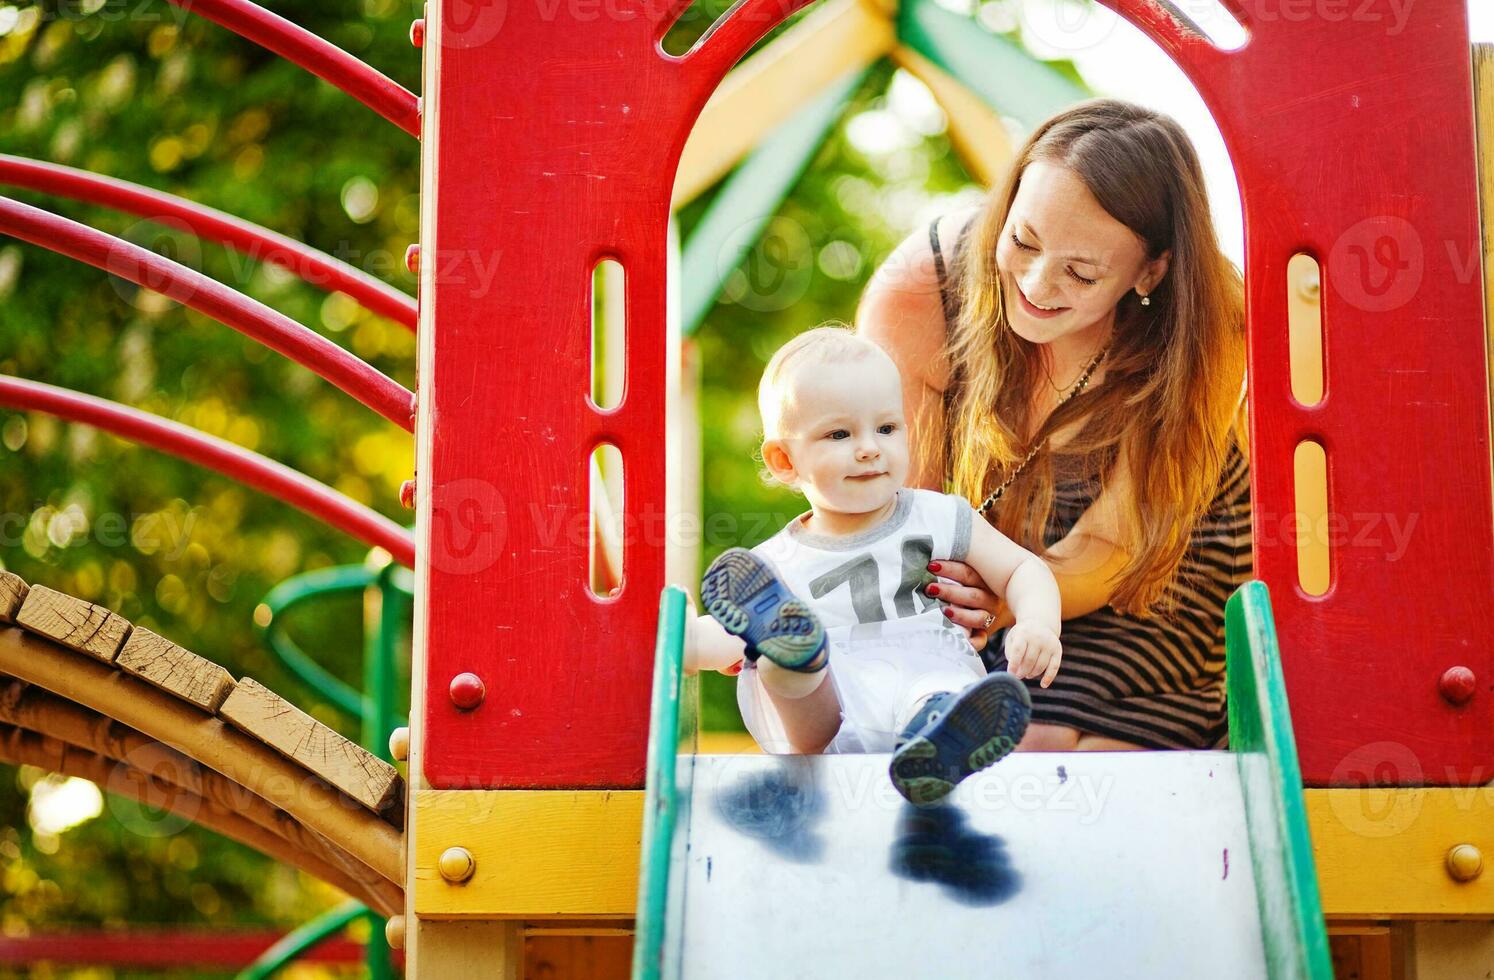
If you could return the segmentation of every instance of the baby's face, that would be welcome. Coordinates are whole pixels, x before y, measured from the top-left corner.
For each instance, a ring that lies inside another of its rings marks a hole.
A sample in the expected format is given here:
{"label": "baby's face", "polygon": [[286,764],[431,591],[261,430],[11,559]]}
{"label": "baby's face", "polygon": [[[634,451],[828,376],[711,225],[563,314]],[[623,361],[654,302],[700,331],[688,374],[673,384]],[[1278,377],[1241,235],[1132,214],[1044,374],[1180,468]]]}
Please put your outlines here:
{"label": "baby's face", "polygon": [[815,508],[845,513],[866,513],[884,506],[906,481],[909,465],[908,441],[903,413],[901,381],[896,366],[884,357],[866,357],[847,364],[832,364],[806,370],[792,380],[793,397],[783,422],[785,433],[780,439],[792,463],[797,485]]}

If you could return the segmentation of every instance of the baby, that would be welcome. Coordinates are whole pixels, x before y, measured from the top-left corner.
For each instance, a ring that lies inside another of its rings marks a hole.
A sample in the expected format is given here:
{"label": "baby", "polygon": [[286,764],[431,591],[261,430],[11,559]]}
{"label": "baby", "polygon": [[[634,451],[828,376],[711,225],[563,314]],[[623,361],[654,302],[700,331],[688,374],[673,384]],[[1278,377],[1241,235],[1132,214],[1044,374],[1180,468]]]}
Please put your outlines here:
{"label": "baby", "polygon": [[[763,461],[773,478],[804,493],[811,508],[758,547],[725,551],[707,570],[700,589],[707,614],[692,623],[691,667],[731,671],[741,665],[737,698],[750,734],[768,752],[893,752],[889,775],[902,796],[920,805],[941,799],[966,777],[1011,753],[1026,729],[1031,701],[1021,677],[1041,677],[1046,688],[1060,668],[1060,594],[1047,564],[990,526],[962,497],[903,486],[910,465],[899,369],[879,347],[842,326],[823,326],[798,335],[773,355],[759,385],[759,406],[764,430]],[[966,561],[1007,604],[1017,619],[1005,636],[1005,653],[1012,673],[988,674],[966,631],[946,617],[943,603],[927,593],[938,558]]]}

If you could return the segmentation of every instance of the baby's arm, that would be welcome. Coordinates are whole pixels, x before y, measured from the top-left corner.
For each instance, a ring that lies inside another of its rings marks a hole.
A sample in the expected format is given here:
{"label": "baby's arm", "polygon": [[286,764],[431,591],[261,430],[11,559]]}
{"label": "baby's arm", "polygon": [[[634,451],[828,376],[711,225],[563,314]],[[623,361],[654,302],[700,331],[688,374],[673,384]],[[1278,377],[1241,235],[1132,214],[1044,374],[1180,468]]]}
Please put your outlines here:
{"label": "baby's arm", "polygon": [[1008,631],[1004,642],[1009,671],[1019,677],[1042,677],[1041,686],[1049,687],[1060,665],[1061,596],[1054,576],[1044,559],[1018,545],[978,516],[972,523],[971,539],[966,559],[993,591],[1005,601],[1017,621]]}

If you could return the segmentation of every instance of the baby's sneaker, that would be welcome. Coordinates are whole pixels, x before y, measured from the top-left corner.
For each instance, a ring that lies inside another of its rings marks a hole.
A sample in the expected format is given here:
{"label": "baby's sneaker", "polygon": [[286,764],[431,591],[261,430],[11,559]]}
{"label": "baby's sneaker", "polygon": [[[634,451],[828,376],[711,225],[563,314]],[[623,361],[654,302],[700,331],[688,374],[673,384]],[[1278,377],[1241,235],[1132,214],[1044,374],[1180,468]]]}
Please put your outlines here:
{"label": "baby's sneaker", "polygon": [[959,692],[940,692],[929,697],[898,737],[889,770],[892,781],[902,796],[916,805],[938,802],[968,776],[995,763],[1015,749],[1026,729],[1031,716],[1031,700],[1025,684],[1007,671],[992,673]]}
{"label": "baby's sneaker", "polygon": [[732,548],[720,555],[707,570],[702,580],[701,597],[707,612],[729,632],[746,640],[746,658],[755,660],[761,655],[783,668],[804,672],[816,672],[825,666],[828,656],[823,626],[813,612],[789,590],[762,558],[747,549]]}

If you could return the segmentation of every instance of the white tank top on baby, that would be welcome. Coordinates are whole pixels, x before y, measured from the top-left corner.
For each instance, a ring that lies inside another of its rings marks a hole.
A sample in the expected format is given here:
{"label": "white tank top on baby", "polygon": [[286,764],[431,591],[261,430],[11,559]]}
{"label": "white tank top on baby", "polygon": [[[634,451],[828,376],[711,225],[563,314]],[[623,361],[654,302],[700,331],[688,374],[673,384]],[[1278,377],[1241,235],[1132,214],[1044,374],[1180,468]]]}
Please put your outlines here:
{"label": "white tank top on baby", "polygon": [[[943,603],[924,594],[921,587],[935,579],[926,569],[932,559],[964,560],[976,514],[965,499],[925,489],[901,488],[891,516],[879,525],[854,535],[837,537],[816,534],[804,528],[802,515],[752,551],[769,562],[788,587],[814,610],[825,626],[830,646],[830,674],[842,706],[842,726],[826,752],[891,752],[897,728],[917,701],[936,691],[962,689],[986,671],[965,630],[943,616]],[[766,751],[788,752],[782,726],[751,665],[738,680],[738,700],[747,728]]]}

